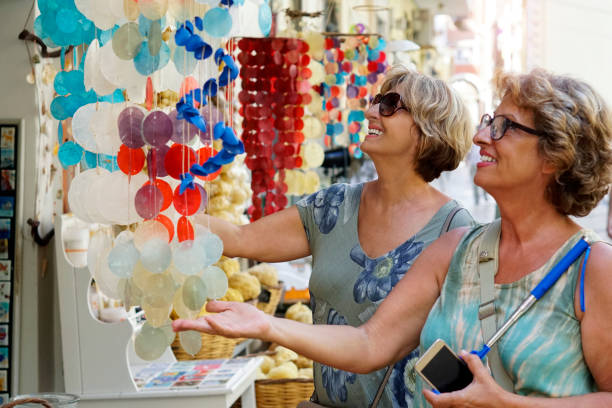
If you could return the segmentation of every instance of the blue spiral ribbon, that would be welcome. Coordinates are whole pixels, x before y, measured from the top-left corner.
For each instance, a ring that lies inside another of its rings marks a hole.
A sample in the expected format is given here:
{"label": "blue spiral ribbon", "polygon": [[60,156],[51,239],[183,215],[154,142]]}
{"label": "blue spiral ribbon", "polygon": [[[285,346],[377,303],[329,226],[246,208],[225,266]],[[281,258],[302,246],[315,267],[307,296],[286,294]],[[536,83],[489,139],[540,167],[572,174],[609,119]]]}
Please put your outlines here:
{"label": "blue spiral ribbon", "polygon": [[[199,111],[195,106],[196,102],[204,106],[207,104],[205,97],[215,97],[218,92],[218,88],[226,86],[237,78],[239,74],[239,70],[233,58],[222,49],[220,47],[215,53],[215,61],[222,71],[218,80],[211,78],[206,81],[201,89],[194,89],[184,95],[179,101],[176,106],[178,114],[177,119],[182,120],[186,120],[198,128],[201,132],[206,132],[206,123]],[[179,31],[176,35],[179,36]]]}
{"label": "blue spiral ribbon", "polygon": [[[190,21],[186,21],[177,31],[175,35],[175,41],[178,46],[184,46],[186,50],[193,53],[195,58],[200,60],[204,60],[212,55],[212,47],[202,39],[199,35],[194,32],[194,26]],[[198,17],[196,19],[196,27],[201,31],[203,27],[202,19]]]}
{"label": "blue spiral ribbon", "polygon": [[181,120],[185,120],[197,127],[201,132],[205,133],[207,130],[206,122],[195,105],[195,101],[199,103],[203,106],[207,105],[206,99],[202,96],[206,96],[202,90],[198,89],[194,89],[184,95],[176,105],[177,113],[177,119]]}
{"label": "blue spiral ribbon", "polygon": [[[176,105],[177,113],[177,119],[187,121],[195,126],[204,133],[207,131],[207,125],[196,105],[196,101],[201,107],[207,104],[206,97],[217,97],[218,88],[227,86],[239,76],[239,69],[231,55],[227,54],[224,49],[218,48],[214,54],[214,60],[220,71],[218,79],[212,78],[208,79],[200,89],[194,89],[184,95]],[[187,188],[194,188],[193,177],[190,173],[201,176],[206,176],[219,170],[223,165],[231,163],[236,155],[244,153],[244,144],[238,138],[232,128],[225,126],[223,122],[218,122],[213,129],[213,136],[215,140],[222,139],[223,147],[217,154],[211,157],[201,165],[197,163],[192,165],[189,172],[181,175],[180,193],[182,194]],[[194,17],[195,26],[189,19],[180,26],[175,35],[176,46],[183,46],[188,51],[193,53],[196,59],[204,60],[212,55],[212,47],[207,43],[195,32],[196,27],[200,32],[205,27],[202,18]],[[227,0],[224,4],[230,7],[234,4],[233,0]]]}
{"label": "blue spiral ribbon", "polygon": [[202,165],[197,164],[191,165],[190,172],[196,175],[202,176],[206,176],[219,170],[222,165],[231,163],[236,155],[241,154],[245,151],[243,142],[239,140],[234,131],[231,127],[225,126],[223,122],[218,122],[213,129],[213,135],[214,139],[221,139],[223,143],[223,148],[215,155],[211,157]]}
{"label": "blue spiral ribbon", "polygon": [[218,83],[220,87],[226,86],[237,78],[239,74],[239,69],[236,64],[233,58],[228,54],[220,47],[215,53],[214,58],[215,62],[219,67],[222,71],[219,77]]}
{"label": "blue spiral ribbon", "polygon": [[194,180],[193,176],[188,172],[180,175],[181,184],[180,185],[179,190],[179,194],[182,195],[185,191],[187,189],[195,189]]}

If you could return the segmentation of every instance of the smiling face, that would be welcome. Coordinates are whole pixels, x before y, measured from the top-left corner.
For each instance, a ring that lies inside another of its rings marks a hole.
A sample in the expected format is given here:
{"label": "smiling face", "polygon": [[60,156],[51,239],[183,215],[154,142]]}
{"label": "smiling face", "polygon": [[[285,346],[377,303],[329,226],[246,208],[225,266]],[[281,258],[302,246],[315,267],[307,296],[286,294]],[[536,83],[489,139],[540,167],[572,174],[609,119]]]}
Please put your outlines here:
{"label": "smiling face", "polygon": [[[450,171],[457,167],[469,149],[472,133],[469,112],[458,94],[443,81],[406,69],[400,66],[395,66],[385,74],[385,78],[380,87],[380,93],[385,95],[369,108],[365,113],[369,123],[367,135],[361,146],[362,150],[374,160],[377,166],[392,160],[394,165],[403,171],[407,169],[412,170],[427,183],[436,179],[442,171]],[[380,114],[380,105],[384,106],[383,111],[384,115]]]}
{"label": "smiling face", "polygon": [[[371,157],[381,156],[400,155],[404,158],[408,157],[413,158],[418,138],[418,129],[408,110],[404,109],[400,109],[396,111],[390,116],[381,116],[379,110],[379,104],[375,104],[370,106],[366,112],[366,117],[369,123],[368,132],[364,140],[361,145],[361,149]],[[397,92],[393,89],[386,93]]]}
{"label": "smiling face", "polygon": [[[508,128],[500,140],[493,141],[490,136],[491,127],[487,127],[477,132],[473,139],[474,143],[480,147],[481,160],[477,165],[477,171],[473,182],[482,187],[490,193],[494,193],[497,189],[525,188],[529,186],[536,186],[543,191],[548,184],[555,169],[540,155],[538,148],[539,137],[516,128]],[[527,127],[534,128],[533,113],[517,107],[509,97],[505,97],[495,112],[496,116],[500,115]]]}

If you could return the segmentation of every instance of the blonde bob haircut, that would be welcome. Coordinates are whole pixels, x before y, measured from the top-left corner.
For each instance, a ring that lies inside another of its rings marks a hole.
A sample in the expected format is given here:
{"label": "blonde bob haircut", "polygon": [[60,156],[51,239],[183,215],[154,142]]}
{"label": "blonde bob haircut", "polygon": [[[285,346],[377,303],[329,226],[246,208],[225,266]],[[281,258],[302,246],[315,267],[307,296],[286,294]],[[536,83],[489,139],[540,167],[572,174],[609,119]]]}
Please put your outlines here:
{"label": "blonde bob haircut", "polygon": [[468,110],[458,93],[441,80],[437,79],[409,70],[402,66],[395,66],[388,71],[379,91],[383,94],[392,91],[399,93],[402,101],[409,111],[417,127],[419,137],[415,157],[415,170],[425,181],[429,182],[439,177],[442,171],[449,171],[455,169],[470,149],[473,130]]}
{"label": "blonde bob haircut", "polygon": [[542,69],[536,69],[527,74],[500,74],[496,77],[498,96],[510,98],[519,108],[528,110],[533,113],[535,129],[544,132],[544,136],[539,136],[538,148],[541,156],[555,167],[556,171],[546,191],[546,197],[560,213],[567,215],[586,216],[606,194],[612,181],[612,120],[610,112],[603,99],[591,86],[582,81],[570,77],[552,74]]}

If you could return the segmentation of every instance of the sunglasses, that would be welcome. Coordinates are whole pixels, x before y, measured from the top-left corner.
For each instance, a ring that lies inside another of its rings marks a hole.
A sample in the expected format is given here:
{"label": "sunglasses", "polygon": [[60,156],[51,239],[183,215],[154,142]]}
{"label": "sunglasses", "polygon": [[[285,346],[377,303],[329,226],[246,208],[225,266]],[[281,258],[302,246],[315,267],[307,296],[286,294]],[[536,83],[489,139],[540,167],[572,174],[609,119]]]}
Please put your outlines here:
{"label": "sunglasses", "polygon": [[408,108],[404,105],[399,94],[395,92],[391,92],[384,94],[377,94],[371,101],[370,106],[379,105],[379,115],[386,117],[392,116],[396,112],[401,109],[403,109],[409,112]]}
{"label": "sunglasses", "polygon": [[487,127],[490,127],[490,138],[495,141],[499,140],[504,136],[506,131],[511,128],[516,128],[531,134],[541,136],[545,135],[545,133],[520,124],[505,117],[500,115],[491,117],[490,115],[484,114],[481,119],[478,129],[479,131]]}

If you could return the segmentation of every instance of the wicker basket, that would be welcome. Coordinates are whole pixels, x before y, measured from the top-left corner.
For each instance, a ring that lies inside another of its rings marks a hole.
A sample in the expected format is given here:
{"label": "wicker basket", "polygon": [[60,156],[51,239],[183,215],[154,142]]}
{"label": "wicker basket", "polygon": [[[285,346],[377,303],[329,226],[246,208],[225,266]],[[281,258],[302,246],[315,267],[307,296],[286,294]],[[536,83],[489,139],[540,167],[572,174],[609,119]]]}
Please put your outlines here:
{"label": "wicker basket", "polygon": [[[256,404],[257,408],[295,408],[299,402],[309,400],[314,391],[314,380],[311,378],[295,378],[293,379],[261,379],[255,381]],[[272,356],[276,353],[274,350],[278,344],[272,343],[266,351],[261,352],[249,355],[251,357],[268,355]],[[241,402],[239,398],[232,406],[232,408],[241,408]]]}
{"label": "wicker basket", "polygon": [[268,302],[266,303],[261,302],[261,301],[257,303],[257,307],[265,313],[273,316],[282,297],[283,287],[282,283],[277,286],[270,286],[262,285],[262,289],[263,288],[270,292],[270,297]]}
{"label": "wicker basket", "polygon": [[7,403],[0,406],[0,408],[12,408],[19,405],[24,404],[32,405],[33,404],[37,404],[41,405],[46,408],[52,408],[52,405],[46,400],[38,398],[24,398],[22,399],[17,399]]}
{"label": "wicker basket", "polygon": [[[257,408],[294,408],[302,401],[309,400],[314,390],[314,383],[312,379],[280,379],[276,380],[255,380],[256,404]],[[232,408],[241,408],[241,401],[239,398],[232,406]]]}
{"label": "wicker basket", "polygon": [[240,338],[236,339],[231,339],[216,335],[201,333],[202,339],[202,347],[198,353],[194,356],[192,356],[184,350],[180,343],[179,336],[177,335],[171,346],[176,359],[180,361],[185,360],[197,360],[214,359],[231,358],[235,347],[239,343],[245,339]]}
{"label": "wicker basket", "polygon": [[308,400],[311,396],[314,390],[314,383],[313,379],[281,379],[277,380],[257,380],[255,383],[256,403],[258,408],[295,408],[300,401]]}

